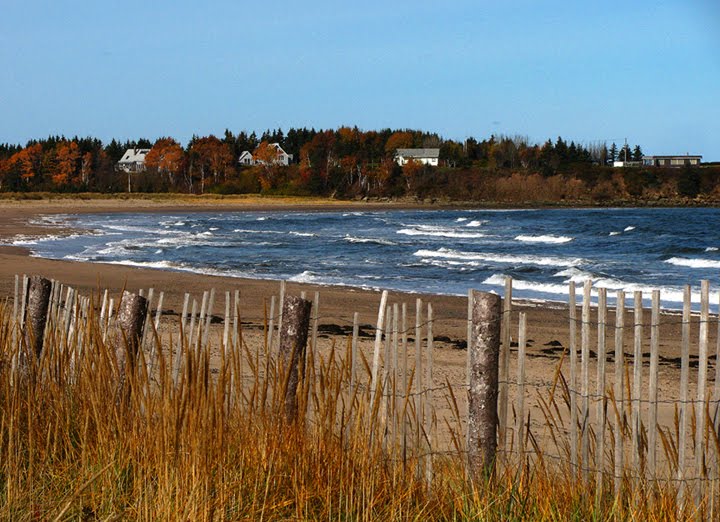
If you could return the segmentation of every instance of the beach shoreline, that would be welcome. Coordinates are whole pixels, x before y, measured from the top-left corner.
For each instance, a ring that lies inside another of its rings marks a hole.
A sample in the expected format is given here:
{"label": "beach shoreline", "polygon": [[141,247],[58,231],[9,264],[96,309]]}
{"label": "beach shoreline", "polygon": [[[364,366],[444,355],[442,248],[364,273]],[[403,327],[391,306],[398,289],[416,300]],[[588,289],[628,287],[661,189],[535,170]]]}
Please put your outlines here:
{"label": "beach shoreline", "polygon": [[[266,314],[271,298],[279,295],[280,280],[252,279],[113,264],[46,259],[32,256],[30,249],[20,246],[0,246],[0,297],[11,298],[14,293],[14,276],[21,274],[36,274],[55,279],[89,295],[105,290],[117,293],[124,289],[132,291],[151,288],[164,292],[165,309],[180,313],[186,292],[197,298],[213,287],[219,292],[239,289],[243,306],[258,322]],[[73,233],[75,231],[39,223],[38,218],[45,215],[66,214],[148,212],[159,213],[230,212],[403,210],[413,208],[438,209],[439,207],[415,206],[398,203],[341,202],[311,198],[260,198],[256,197],[193,199],[188,202],[185,197],[171,198],[164,197],[157,200],[143,198],[86,200],[78,198],[14,200],[0,199],[0,242],[7,243],[19,236],[26,238]],[[352,322],[352,312],[359,312],[361,324],[375,325],[380,297],[380,290],[348,286],[287,282],[287,292],[295,294],[305,293],[311,299],[316,291],[320,293],[321,315]],[[568,306],[561,301],[539,302],[514,299],[513,304],[513,328],[517,329],[517,312],[526,312],[531,343],[530,352],[561,344],[564,348],[569,345]],[[432,302],[436,311],[436,336],[450,340],[449,345],[462,348],[467,337],[467,296],[413,293],[390,290],[389,302],[407,303],[411,309],[419,298],[425,303]],[[675,351],[669,345],[667,351]]]}

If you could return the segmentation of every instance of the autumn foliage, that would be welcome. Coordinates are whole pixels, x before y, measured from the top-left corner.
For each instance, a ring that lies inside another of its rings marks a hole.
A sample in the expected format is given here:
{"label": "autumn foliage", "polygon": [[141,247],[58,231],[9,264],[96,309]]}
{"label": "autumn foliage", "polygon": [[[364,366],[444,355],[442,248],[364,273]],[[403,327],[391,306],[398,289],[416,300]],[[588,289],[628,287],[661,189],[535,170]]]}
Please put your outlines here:
{"label": "autumn foliage", "polygon": [[[441,138],[438,134],[406,129],[362,130],[344,125],[336,130],[295,129],[233,134],[228,130],[221,136],[194,136],[185,147],[172,137],[162,137],[153,142],[143,139],[103,144],[99,139],[54,137],[29,142],[25,146],[0,144],[0,190],[8,192],[47,191],[145,192],[298,194],[350,198],[379,198],[396,197],[494,202],[520,204],[531,202],[571,202],[590,203],[660,201],[691,199],[712,202],[720,198],[720,167],[705,166],[676,169],[638,168],[612,169],[612,160],[622,157],[638,158],[642,153],[639,146],[618,148],[601,143],[583,145],[559,138],[535,145],[522,137],[467,138],[461,142]],[[438,148],[440,161],[438,167],[412,162],[400,167],[394,159],[397,148]],[[127,173],[116,166],[127,149],[149,149],[143,168]],[[294,158],[288,167],[278,163],[279,147]],[[253,165],[240,165],[238,159],[245,150],[254,158]]]}

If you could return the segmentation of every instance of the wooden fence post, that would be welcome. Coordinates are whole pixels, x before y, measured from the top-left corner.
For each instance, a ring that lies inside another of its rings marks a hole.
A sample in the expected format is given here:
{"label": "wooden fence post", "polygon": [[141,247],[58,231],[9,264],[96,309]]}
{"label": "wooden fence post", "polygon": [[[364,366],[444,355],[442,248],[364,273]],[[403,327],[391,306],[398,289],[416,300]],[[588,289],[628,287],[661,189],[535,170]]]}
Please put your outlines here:
{"label": "wooden fence post", "polygon": [[614,396],[616,407],[616,413],[614,425],[615,436],[614,475],[614,490],[616,499],[621,502],[622,486],[622,478],[624,470],[624,413],[625,409],[624,404],[624,383],[623,378],[625,373],[624,364],[624,326],[625,294],[621,289],[617,293],[615,323],[614,353],[615,355],[615,371]]}
{"label": "wooden fence post", "polygon": [[51,281],[39,276],[29,277],[25,327],[25,339],[28,347],[37,359],[39,359],[42,351],[44,338],[44,332],[46,323],[51,290]]}
{"label": "wooden fence post", "polygon": [[577,421],[577,319],[576,296],[576,287],[574,281],[570,281],[568,302],[569,312],[569,347],[570,381],[569,385],[570,397],[570,459],[573,473],[577,473],[578,469],[578,444]]}
{"label": "wooden fence post", "polygon": [[633,367],[632,410],[633,466],[640,477],[644,468],[641,411],[642,377],[643,353],[642,354],[643,336],[643,297],[641,291],[634,291],[634,334]]}
{"label": "wooden fence post", "polygon": [[509,368],[511,337],[512,289],[512,277],[505,277],[504,297],[502,303],[503,307],[502,318],[502,351],[500,356],[498,414],[499,418],[499,444],[501,448],[505,449],[507,440],[506,433],[509,424],[508,420],[509,402],[508,398],[509,380]]}
{"label": "wooden fence post", "polygon": [[498,401],[498,382],[500,343],[501,301],[498,295],[476,291],[472,293],[473,303],[473,331],[472,342],[469,348],[471,352],[471,367],[469,395],[468,444],[468,452],[470,475],[473,479],[491,477],[494,470],[497,447]]}
{"label": "wooden fence post", "polygon": [[118,339],[118,344],[116,348],[116,355],[118,363],[119,381],[118,400],[127,400],[125,385],[128,368],[130,373],[135,372],[137,350],[141,345],[144,326],[148,305],[147,298],[125,291],[124,290],[120,303],[117,318],[117,322],[121,330],[122,339]]}
{"label": "wooden fence post", "polygon": [[706,474],[705,438],[706,414],[706,395],[708,360],[709,305],[709,280],[701,280],[701,310],[699,330],[698,353],[698,377],[696,411],[696,440],[695,444],[696,468],[696,473],[699,479],[697,495],[700,500],[704,497]]}
{"label": "wooden fence post", "polygon": [[526,313],[522,312],[519,315],[518,355],[518,365],[517,369],[518,381],[517,404],[517,445],[521,466],[524,468],[526,460],[525,449],[525,432],[524,428],[525,416],[525,367],[526,345]]}
{"label": "wooden fence post", "polygon": [[590,338],[590,306],[592,281],[586,280],[584,284],[583,293],[581,337],[581,395],[582,401],[581,408],[581,456],[580,461],[581,475],[584,482],[587,482],[589,471],[589,380]]}
{"label": "wooden fence post", "polygon": [[376,393],[376,389],[378,385],[378,375],[380,360],[380,350],[382,346],[382,340],[385,324],[385,315],[388,293],[387,291],[382,291],[381,298],[378,314],[374,348],[370,390],[370,405],[371,411],[374,407]]}
{"label": "wooden fence post", "polygon": [[279,353],[284,365],[282,376],[285,380],[284,401],[285,418],[287,422],[294,422],[297,417],[298,404],[297,397],[297,390],[300,378],[298,367],[305,354],[310,322],[311,302],[295,296],[285,295],[282,313],[282,323],[279,342],[280,346]]}
{"label": "wooden fence post", "polygon": [[596,417],[596,444],[595,455],[596,477],[596,501],[598,508],[602,499],[605,465],[605,436],[606,414],[606,335],[607,309],[607,288],[598,288],[598,303],[597,316],[598,320],[597,337],[597,359],[596,398],[597,402]]}
{"label": "wooden fence post", "polygon": [[652,297],[651,320],[651,347],[649,377],[649,393],[648,446],[648,470],[649,476],[652,481],[656,481],[657,469],[657,454],[656,450],[657,442],[657,434],[658,428],[657,424],[658,414],[658,381],[660,330],[660,290],[652,290]]}
{"label": "wooden fence post", "polygon": [[678,484],[677,503],[678,507],[677,514],[678,519],[682,519],[685,503],[686,452],[689,424],[689,416],[690,408],[688,404],[689,394],[689,371],[691,304],[691,287],[687,284],[684,288],[681,339],[681,363],[679,407],[680,411],[680,420],[678,440],[678,461],[677,476]]}

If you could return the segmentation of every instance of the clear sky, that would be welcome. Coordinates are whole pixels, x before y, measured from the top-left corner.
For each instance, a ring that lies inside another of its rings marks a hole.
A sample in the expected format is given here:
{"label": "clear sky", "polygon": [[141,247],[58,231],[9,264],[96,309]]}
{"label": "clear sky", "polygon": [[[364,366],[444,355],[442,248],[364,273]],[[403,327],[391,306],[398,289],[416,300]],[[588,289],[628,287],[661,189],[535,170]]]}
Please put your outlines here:
{"label": "clear sky", "polygon": [[552,0],[338,1],[321,0],[264,2],[222,1],[3,0],[0,4],[0,142],[25,143],[28,139],[57,134],[126,139],[172,136],[184,143],[193,135],[297,127],[333,128],[354,124],[362,129],[413,128],[437,132],[448,139],[483,138],[492,134],[523,135],[538,143],[557,136],[585,143],[600,141],[640,144],[646,154],[701,153],[706,161],[720,161],[720,0],[556,1]]}

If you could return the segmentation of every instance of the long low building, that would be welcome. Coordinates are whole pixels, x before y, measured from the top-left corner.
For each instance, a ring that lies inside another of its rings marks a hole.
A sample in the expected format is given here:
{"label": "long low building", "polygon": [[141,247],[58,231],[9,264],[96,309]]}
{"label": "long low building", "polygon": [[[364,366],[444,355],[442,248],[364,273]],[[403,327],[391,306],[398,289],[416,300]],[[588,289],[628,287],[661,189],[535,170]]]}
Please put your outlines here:
{"label": "long low building", "polygon": [[643,156],[642,166],[661,167],[676,167],[700,165],[702,159],[702,155],[667,155],[663,156]]}

